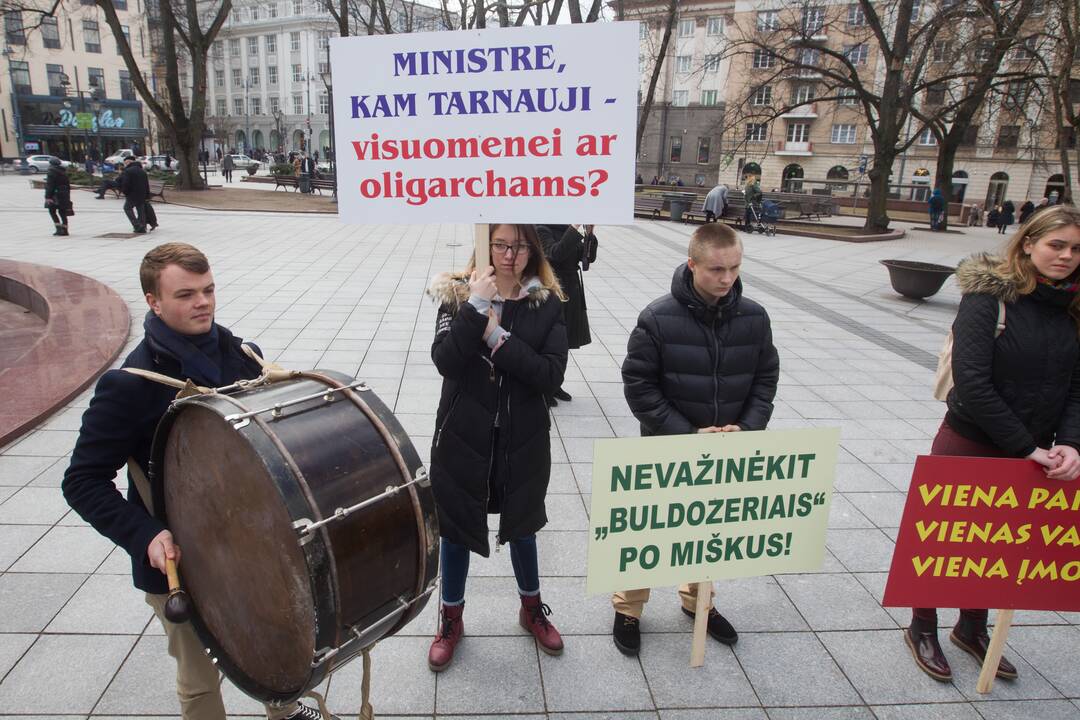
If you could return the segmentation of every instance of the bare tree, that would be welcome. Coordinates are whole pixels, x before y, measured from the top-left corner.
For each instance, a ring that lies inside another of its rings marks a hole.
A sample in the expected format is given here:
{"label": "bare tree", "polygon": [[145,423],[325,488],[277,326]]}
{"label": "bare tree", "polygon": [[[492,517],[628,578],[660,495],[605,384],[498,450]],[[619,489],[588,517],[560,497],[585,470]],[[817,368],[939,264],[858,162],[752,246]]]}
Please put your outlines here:
{"label": "bare tree", "polygon": [[[652,109],[658,80],[666,62],[668,49],[678,8],[677,0],[669,0],[667,8],[660,21],[663,25],[663,30],[659,47],[652,59],[652,68],[648,87],[642,103],[636,131],[635,155],[640,156],[642,143],[648,119]],[[653,18],[645,17],[641,21],[648,24],[652,22]]]}
{"label": "bare tree", "polygon": [[1080,178],[1080,113],[1076,110],[1080,101],[1080,2],[1069,0],[1056,7],[1056,15],[1047,25],[1047,35],[1051,38],[1054,49],[1049,61],[1047,78],[1052,97],[1053,120],[1064,183],[1061,199],[1063,203],[1075,204],[1072,192],[1072,175],[1068,150],[1071,143],[1076,151],[1077,174]]}

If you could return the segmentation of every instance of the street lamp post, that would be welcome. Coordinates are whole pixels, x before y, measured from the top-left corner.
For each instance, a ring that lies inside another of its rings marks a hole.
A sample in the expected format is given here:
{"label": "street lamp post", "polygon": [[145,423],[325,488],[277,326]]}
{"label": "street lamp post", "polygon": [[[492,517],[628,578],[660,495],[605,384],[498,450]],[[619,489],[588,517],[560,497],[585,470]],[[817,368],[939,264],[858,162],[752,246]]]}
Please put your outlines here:
{"label": "street lamp post", "polygon": [[281,152],[284,144],[281,132],[283,113],[279,107],[272,112],[275,120],[275,126],[277,131],[278,143],[275,152]]}
{"label": "street lamp post", "polygon": [[308,72],[305,77],[306,83],[307,113],[307,117],[306,122],[308,134],[307,148],[307,152],[310,157],[312,154],[312,136],[311,113],[310,90],[310,85],[312,77],[312,73]]}
{"label": "street lamp post", "polygon": [[250,126],[250,109],[248,92],[250,87],[250,81],[246,78],[243,83],[244,93],[245,127],[244,150],[244,155],[248,156],[249,151],[248,149],[251,145],[251,140],[250,135],[251,131]]}
{"label": "street lamp post", "polygon": [[21,119],[17,86],[15,82],[14,72],[11,61],[15,53],[11,47],[5,47],[2,53],[8,63],[9,73],[9,80],[11,87],[11,98],[14,120],[14,131],[16,143],[16,157],[22,156],[26,152],[24,147],[22,134]]}
{"label": "street lamp post", "polygon": [[331,174],[333,175],[333,198],[332,202],[337,203],[337,184],[335,158],[336,160],[334,129],[334,106],[332,88],[332,74],[330,70],[329,53],[329,44],[327,47],[327,68],[326,72],[321,73],[321,78],[327,90],[329,107],[329,122],[330,142],[329,149]]}

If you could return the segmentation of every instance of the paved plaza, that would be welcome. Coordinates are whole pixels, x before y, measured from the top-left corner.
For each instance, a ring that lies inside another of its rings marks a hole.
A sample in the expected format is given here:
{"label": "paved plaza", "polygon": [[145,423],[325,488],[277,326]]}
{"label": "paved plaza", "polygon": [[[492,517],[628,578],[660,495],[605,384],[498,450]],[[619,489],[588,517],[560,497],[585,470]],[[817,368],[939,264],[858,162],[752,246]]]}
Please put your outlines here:
{"label": "paved plaza", "polygon": [[[666,720],[927,720],[1080,718],[1080,613],[1018,612],[1006,654],[1019,668],[1020,680],[998,683],[987,697],[975,693],[977,665],[940,635],[956,676],[952,684],[937,683],[917,670],[901,637],[910,613],[880,603],[914,458],[928,449],[945,409],[930,396],[936,356],[960,298],[952,281],[927,303],[905,300],[891,291],[880,258],[904,258],[953,264],[971,251],[994,248],[1002,237],[982,228],[940,235],[917,229],[891,243],[854,244],[796,237],[745,236],[744,292],[769,310],[781,359],[781,381],[771,428],[841,427],[842,441],[824,567],[813,573],[719,582],[716,604],[741,633],[734,649],[708,641],[705,668],[689,669],[691,623],[679,610],[675,590],[657,590],[644,615],[641,657],[623,657],[611,642],[612,611],[607,596],[586,597],[584,590],[593,439],[639,434],[623,398],[619,367],[640,308],[669,289],[672,271],[684,258],[692,225],[639,221],[631,226],[599,228],[599,260],[584,276],[594,343],[571,353],[565,387],[574,399],[553,409],[553,471],[547,505],[550,524],[538,535],[543,595],[567,644],[563,657],[546,657],[517,624],[517,598],[508,551],[473,560],[464,618],[467,635],[451,668],[437,677],[426,666],[426,651],[437,620],[435,602],[402,633],[375,649],[372,700],[378,717]],[[218,320],[289,368],[331,368],[365,379],[394,411],[426,461],[441,382],[429,358],[436,309],[423,291],[434,273],[465,265],[473,233],[467,225],[344,226],[332,216],[199,210],[158,204],[159,230],[130,240],[98,237],[128,230],[119,201],[75,192],[71,237],[55,238],[40,196],[22,177],[0,177],[0,256],[84,273],[112,287],[131,305],[131,348],[141,337],[145,310],[136,272],[143,253],[160,242],[194,242],[208,254],[218,282]],[[177,717],[172,665],[160,626],[131,582],[128,556],[82,522],[65,504],[59,488],[90,391],[0,452],[0,718]],[[360,665],[357,661],[332,677],[325,688],[331,709],[355,718],[360,698]],[[258,716],[260,706],[225,683],[226,705],[234,716]],[[940,622],[951,627],[957,611],[946,610]]]}

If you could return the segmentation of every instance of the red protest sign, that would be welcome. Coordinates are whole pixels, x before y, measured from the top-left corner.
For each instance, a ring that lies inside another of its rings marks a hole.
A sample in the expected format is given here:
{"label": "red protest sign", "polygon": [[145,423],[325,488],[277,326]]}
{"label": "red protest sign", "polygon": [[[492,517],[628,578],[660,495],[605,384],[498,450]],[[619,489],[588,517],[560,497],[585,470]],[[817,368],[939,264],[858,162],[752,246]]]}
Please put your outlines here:
{"label": "red protest sign", "polygon": [[919,607],[962,607],[1043,610],[1080,611],[1080,484],[1049,480],[1041,467],[1028,460],[934,456],[920,456],[916,462],[884,596],[884,606]]}

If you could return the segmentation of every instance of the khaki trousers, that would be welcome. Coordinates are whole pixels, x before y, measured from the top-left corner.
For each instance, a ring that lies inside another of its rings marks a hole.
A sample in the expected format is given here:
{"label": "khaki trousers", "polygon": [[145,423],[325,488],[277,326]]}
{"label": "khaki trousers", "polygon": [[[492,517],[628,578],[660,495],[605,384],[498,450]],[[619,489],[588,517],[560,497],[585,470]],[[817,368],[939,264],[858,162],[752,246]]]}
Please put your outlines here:
{"label": "khaki trousers", "polygon": [[[164,594],[148,594],[146,600],[163,626],[168,640],[168,653],[177,661],[176,690],[183,720],[225,720],[226,716],[220,686],[220,677],[216,667],[209,657],[190,623],[175,624],[164,618],[164,607],[168,596]],[[298,705],[294,703],[282,708],[272,708],[266,705],[266,716],[271,720],[282,720],[296,711]]]}
{"label": "khaki trousers", "polygon": [[[642,615],[645,603],[650,599],[650,588],[615,592],[612,597],[612,604],[616,612],[640,619]],[[696,611],[697,593],[697,583],[681,585],[678,592],[684,608],[692,612]],[[714,594],[711,582],[709,588],[709,605],[712,605]]]}

